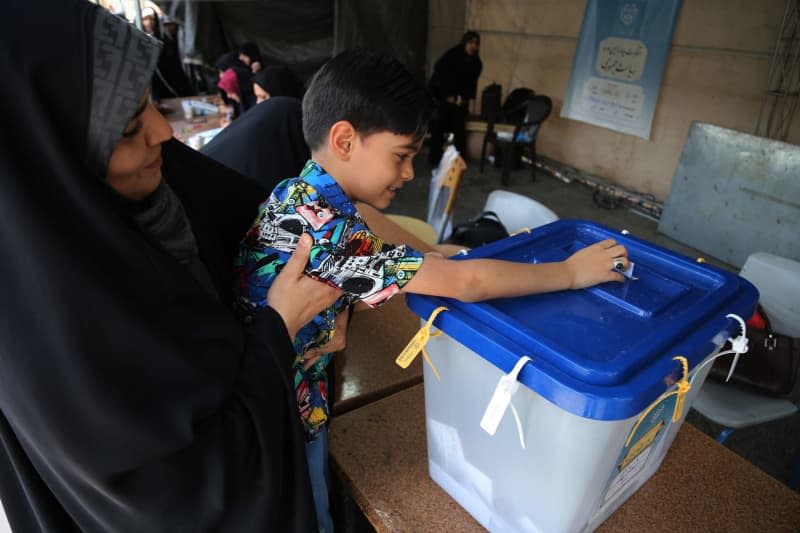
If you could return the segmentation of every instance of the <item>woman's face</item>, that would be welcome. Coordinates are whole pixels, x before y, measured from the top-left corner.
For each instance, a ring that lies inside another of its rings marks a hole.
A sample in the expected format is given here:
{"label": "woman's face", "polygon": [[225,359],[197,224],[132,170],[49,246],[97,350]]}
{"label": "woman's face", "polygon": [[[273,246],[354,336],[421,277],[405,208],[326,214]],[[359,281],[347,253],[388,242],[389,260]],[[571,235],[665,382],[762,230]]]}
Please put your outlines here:
{"label": "woman's face", "polygon": [[142,19],[142,25],[145,32],[149,34],[153,34],[155,29],[155,20],[153,16],[144,16]]}
{"label": "woman's face", "polygon": [[161,143],[172,138],[172,130],[170,125],[149,101],[149,90],[140,102],[136,113],[128,125],[121,140],[117,144],[111,154],[106,179],[107,184],[125,198],[136,201],[144,199],[157,189],[161,180]]}
{"label": "woman's face", "polygon": [[465,50],[468,55],[473,56],[477,54],[480,46],[480,42],[478,38],[473,38],[465,43]]}
{"label": "woman's face", "polygon": [[258,84],[254,82],[253,86],[253,90],[256,97],[256,103],[260,103],[270,98],[271,97],[270,93],[266,91]]}

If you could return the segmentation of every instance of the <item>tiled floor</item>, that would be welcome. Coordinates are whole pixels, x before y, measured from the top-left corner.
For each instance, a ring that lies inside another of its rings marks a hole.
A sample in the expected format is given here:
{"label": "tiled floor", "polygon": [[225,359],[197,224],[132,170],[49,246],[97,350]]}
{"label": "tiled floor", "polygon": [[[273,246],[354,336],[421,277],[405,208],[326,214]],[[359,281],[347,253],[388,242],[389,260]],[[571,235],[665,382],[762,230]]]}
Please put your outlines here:
{"label": "tiled floor", "polygon": [[[509,190],[534,198],[554,211],[563,219],[584,219],[602,223],[621,230],[626,228],[634,235],[691,257],[704,256],[711,263],[733,270],[733,268],[657,232],[657,223],[621,207],[609,210],[596,206],[592,201],[593,189],[575,182],[566,184],[540,170],[533,181],[529,168],[512,171]],[[758,426],[736,431],[725,444],[735,452],[785,484],[789,479],[794,455],[800,448],[800,413],[791,417]],[[491,191],[501,188],[499,171],[488,166],[482,175],[478,170],[478,165],[475,161],[469,167],[462,179],[455,201],[454,221],[462,221],[482,211],[487,196]],[[431,170],[423,153],[416,158],[415,165],[417,178],[405,186],[387,212],[425,218],[427,211],[427,199]],[[705,433],[715,437],[722,428],[706,419],[695,411],[690,411],[687,420]]]}

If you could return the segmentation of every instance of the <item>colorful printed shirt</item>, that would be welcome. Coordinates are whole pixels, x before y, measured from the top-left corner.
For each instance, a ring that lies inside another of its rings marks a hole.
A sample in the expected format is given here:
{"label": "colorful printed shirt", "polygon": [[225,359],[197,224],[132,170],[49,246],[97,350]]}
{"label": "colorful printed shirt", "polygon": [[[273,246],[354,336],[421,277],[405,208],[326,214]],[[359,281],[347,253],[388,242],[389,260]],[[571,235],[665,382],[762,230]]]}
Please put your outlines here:
{"label": "colorful printed shirt", "polygon": [[246,322],[258,309],[267,305],[267,294],[270,286],[290,256],[303,233],[311,234],[314,241],[305,271],[310,276],[341,289],[344,293],[336,302],[298,332],[294,345],[297,356],[293,364],[294,381],[301,418],[309,441],[315,438],[328,417],[327,379],[326,368],[332,354],[325,354],[308,370],[303,369],[302,356],[310,349],[322,346],[333,338],[335,316],[359,299],[371,307],[380,306],[410,281],[423,262],[423,254],[405,245],[395,246],[386,243],[372,233],[342,189],[316,162],[308,161],[299,177],[282,181],[260,207],[256,220],[240,245],[234,264],[235,282],[234,290],[235,306]]}

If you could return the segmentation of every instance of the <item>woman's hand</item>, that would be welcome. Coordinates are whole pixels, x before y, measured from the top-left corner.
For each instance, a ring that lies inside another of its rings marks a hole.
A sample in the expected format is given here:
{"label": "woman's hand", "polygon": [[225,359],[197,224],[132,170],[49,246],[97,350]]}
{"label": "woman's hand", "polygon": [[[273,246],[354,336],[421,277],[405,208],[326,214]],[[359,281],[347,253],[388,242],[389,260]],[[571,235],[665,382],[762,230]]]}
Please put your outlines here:
{"label": "woman's hand", "polygon": [[268,293],[268,303],[283,319],[289,335],[293,339],[299,329],[309,322],[323,310],[331,306],[339,297],[342,291],[306,276],[303,271],[308,260],[311,246],[311,237],[304,233],[300,239],[295,251],[273,283]]}

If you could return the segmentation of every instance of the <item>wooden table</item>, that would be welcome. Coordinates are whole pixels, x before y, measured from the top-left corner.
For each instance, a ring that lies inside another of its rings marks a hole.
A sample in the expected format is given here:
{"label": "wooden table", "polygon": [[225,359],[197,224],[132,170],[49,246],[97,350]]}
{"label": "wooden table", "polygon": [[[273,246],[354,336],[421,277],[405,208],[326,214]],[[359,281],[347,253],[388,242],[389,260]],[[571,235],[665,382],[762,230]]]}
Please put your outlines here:
{"label": "wooden table", "polygon": [[[485,530],[428,476],[423,384],[419,384],[335,418],[332,422],[329,439],[332,463],[346,489],[378,532],[477,532]],[[680,532],[713,531],[796,532],[800,530],[800,496],[688,424],[684,423],[657,473],[596,530],[602,532]]]}
{"label": "wooden table", "polygon": [[190,136],[224,126],[222,122],[225,117],[218,112],[201,116],[196,116],[189,120],[185,118],[182,108],[182,101],[189,100],[200,100],[209,103],[213,103],[217,96],[196,96],[177,98],[172,98],[162,99],[159,106],[162,112],[172,127],[174,137],[186,144]]}

